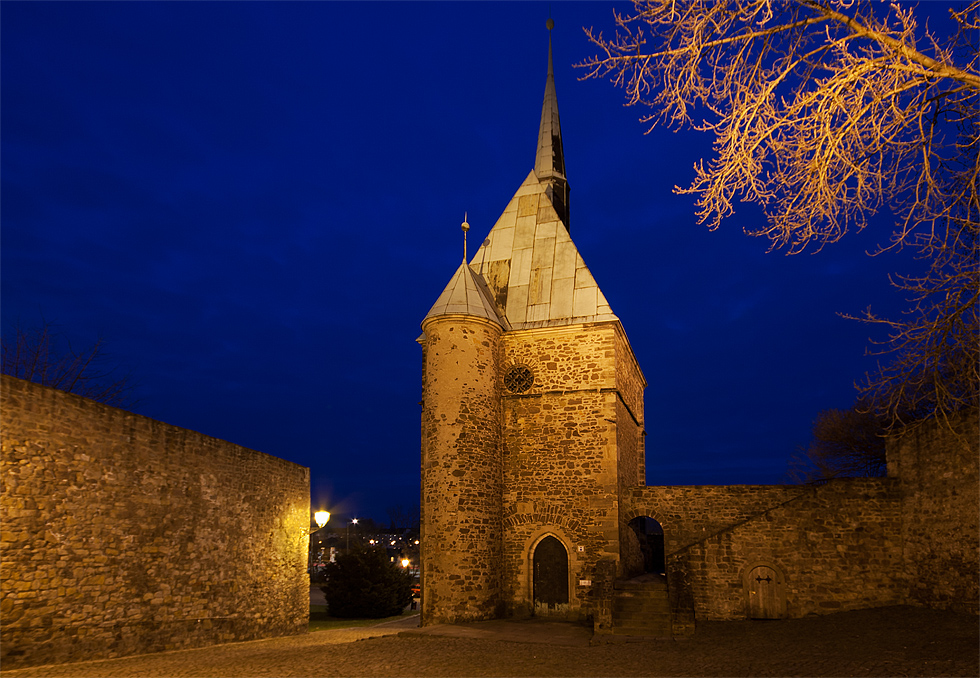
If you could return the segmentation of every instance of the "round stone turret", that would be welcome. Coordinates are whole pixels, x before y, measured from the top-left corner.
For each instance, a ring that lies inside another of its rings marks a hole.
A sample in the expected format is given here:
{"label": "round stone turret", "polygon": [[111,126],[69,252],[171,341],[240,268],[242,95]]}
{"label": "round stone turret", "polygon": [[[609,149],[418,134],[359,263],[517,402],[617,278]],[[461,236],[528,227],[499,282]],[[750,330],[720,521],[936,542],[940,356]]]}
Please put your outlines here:
{"label": "round stone turret", "polygon": [[428,316],[423,323],[422,470],[422,552],[422,625],[497,618],[501,610],[502,532],[502,468],[499,342],[503,327],[496,321],[470,314],[453,313]]}

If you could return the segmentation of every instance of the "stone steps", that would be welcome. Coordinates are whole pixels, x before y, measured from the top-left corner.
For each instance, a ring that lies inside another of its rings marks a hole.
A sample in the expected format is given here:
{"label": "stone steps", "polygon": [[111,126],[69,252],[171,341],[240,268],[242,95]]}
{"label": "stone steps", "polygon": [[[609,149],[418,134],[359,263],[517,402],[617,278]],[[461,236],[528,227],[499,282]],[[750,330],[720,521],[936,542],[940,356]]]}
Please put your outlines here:
{"label": "stone steps", "polygon": [[671,611],[665,579],[658,575],[645,575],[626,581],[617,581],[614,585],[612,608],[612,631],[614,635],[653,637],[672,637]]}
{"label": "stone steps", "polygon": [[673,636],[672,631],[672,625],[668,622],[664,624],[649,625],[651,624],[635,627],[621,626],[613,628],[613,635],[660,638],[670,638]]}

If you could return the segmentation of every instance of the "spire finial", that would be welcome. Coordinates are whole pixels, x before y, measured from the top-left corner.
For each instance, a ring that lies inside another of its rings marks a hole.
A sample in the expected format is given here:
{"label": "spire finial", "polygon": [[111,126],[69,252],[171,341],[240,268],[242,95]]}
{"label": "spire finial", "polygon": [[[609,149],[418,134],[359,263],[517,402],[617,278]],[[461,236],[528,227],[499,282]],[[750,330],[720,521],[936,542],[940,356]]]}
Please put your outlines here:
{"label": "spire finial", "polygon": [[549,32],[548,66],[547,74],[549,78],[553,78],[552,50],[552,46],[551,33],[554,27],[554,22],[550,15],[546,22],[546,26]]}
{"label": "spire finial", "polygon": [[468,212],[464,212],[464,220],[461,225],[461,229],[463,232],[463,261],[466,262],[468,257],[467,252],[467,231],[469,230],[470,226],[467,221]]}

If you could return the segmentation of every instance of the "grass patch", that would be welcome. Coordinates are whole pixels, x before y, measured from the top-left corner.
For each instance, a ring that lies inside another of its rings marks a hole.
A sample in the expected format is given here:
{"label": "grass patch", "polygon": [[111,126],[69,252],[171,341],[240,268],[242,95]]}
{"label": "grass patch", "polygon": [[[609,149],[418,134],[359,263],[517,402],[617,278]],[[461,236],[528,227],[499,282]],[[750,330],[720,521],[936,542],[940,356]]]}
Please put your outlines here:
{"label": "grass patch", "polygon": [[347,619],[331,617],[327,611],[327,606],[310,604],[309,632],[343,628],[366,627],[418,614],[417,611],[407,610],[400,615],[377,619]]}

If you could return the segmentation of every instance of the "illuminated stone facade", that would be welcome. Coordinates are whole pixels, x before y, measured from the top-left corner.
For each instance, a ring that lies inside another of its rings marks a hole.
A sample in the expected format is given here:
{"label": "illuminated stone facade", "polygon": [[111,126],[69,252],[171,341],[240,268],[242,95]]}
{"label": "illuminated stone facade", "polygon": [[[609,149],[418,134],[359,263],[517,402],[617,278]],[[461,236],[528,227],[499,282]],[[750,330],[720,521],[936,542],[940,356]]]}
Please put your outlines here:
{"label": "illuminated stone facade", "polygon": [[[591,594],[596,565],[602,558],[618,558],[624,525],[621,519],[619,499],[622,488],[642,484],[642,377],[619,322],[608,322],[507,332],[502,339],[502,364],[528,366],[535,377],[533,386],[524,393],[503,392],[503,494],[504,536],[503,586],[508,613],[522,615],[533,611],[532,558],[536,544],[547,535],[555,535],[568,550],[570,600],[565,615],[574,617],[591,615]],[[539,605],[536,614],[552,613]]]}
{"label": "illuminated stone facade", "polygon": [[[431,317],[425,321],[422,445],[423,526],[422,531],[423,621],[433,623],[531,614],[534,603],[531,566],[536,545],[544,537],[555,536],[569,555],[567,604],[537,609],[535,613],[574,619],[591,615],[591,581],[600,558],[618,559],[623,529],[618,500],[623,488],[642,484],[642,377],[619,323],[610,322],[503,332],[494,322],[461,315]],[[518,393],[508,388],[503,377],[515,367],[526,368],[534,378],[530,386]]]}

